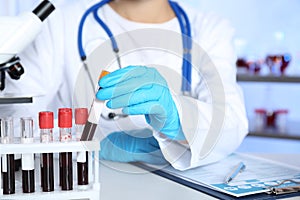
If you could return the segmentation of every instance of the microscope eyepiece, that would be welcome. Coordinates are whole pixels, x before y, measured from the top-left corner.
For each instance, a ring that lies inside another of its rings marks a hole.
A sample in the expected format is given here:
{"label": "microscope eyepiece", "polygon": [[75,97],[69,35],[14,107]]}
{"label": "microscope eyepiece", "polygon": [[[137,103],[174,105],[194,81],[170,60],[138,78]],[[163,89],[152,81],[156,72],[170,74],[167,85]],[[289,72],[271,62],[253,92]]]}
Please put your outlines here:
{"label": "microscope eyepiece", "polygon": [[41,21],[44,21],[55,9],[54,5],[50,2],[47,0],[42,1],[32,12],[36,15],[36,16],[40,18]]}

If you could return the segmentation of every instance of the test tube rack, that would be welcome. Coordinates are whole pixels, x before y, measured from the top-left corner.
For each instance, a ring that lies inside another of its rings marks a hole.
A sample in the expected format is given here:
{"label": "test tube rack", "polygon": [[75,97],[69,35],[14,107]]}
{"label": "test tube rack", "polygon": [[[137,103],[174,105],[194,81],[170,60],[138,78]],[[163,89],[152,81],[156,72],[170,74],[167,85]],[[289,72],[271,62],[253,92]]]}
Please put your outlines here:
{"label": "test tube rack", "polygon": [[[72,152],[81,152],[88,151],[89,171],[89,184],[86,189],[82,189],[76,186],[77,185],[75,179],[73,185],[74,185],[73,190],[65,191],[61,191],[58,185],[59,184],[55,184],[55,190],[52,192],[42,192],[40,188],[40,182],[35,181],[35,193],[22,193],[22,186],[18,187],[16,183],[16,190],[15,194],[3,195],[3,189],[1,181],[0,182],[0,199],[8,200],[12,199],[29,200],[27,199],[35,200],[39,200],[41,199],[46,200],[50,200],[82,199],[99,200],[100,198],[99,166],[99,153],[100,146],[99,141],[73,141],[65,143],[61,142],[54,142],[45,144],[37,141],[31,144],[21,144],[17,143],[13,144],[0,144],[0,151],[1,155],[11,154],[15,154],[34,153],[35,155],[40,155],[40,153],[49,153]],[[36,177],[40,171],[39,167],[35,164],[35,169]],[[35,163],[40,163],[38,156],[36,156]],[[55,165],[58,165],[57,157],[55,160]],[[2,179],[2,175],[0,172],[0,181]],[[0,169],[2,172],[2,167],[0,164]],[[73,169],[73,178],[75,173]],[[76,160],[73,159],[73,164]]]}

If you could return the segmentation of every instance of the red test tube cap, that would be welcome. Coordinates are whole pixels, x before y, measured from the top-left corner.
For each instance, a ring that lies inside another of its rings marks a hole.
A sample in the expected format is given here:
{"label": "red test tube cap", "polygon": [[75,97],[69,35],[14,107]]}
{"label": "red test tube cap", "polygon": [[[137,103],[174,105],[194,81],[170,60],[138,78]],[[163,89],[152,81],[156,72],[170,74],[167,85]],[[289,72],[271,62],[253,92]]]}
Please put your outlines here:
{"label": "red test tube cap", "polygon": [[72,109],[70,108],[59,108],[58,119],[58,126],[61,128],[71,128],[72,126]]}
{"label": "red test tube cap", "polygon": [[88,109],[86,108],[76,108],[75,111],[75,124],[77,124],[84,125],[86,122],[88,118]]}
{"label": "red test tube cap", "polygon": [[39,125],[40,129],[50,129],[54,128],[54,116],[53,112],[49,111],[41,111],[43,112],[39,112]]}

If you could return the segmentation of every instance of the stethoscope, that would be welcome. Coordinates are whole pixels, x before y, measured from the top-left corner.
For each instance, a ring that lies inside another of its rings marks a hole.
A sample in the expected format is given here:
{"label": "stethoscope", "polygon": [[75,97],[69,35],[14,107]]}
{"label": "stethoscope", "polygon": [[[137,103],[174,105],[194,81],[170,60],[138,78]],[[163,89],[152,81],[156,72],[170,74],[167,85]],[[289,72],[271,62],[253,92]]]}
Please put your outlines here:
{"label": "stethoscope", "polygon": [[[180,26],[182,38],[183,48],[182,71],[182,83],[181,90],[183,95],[190,95],[191,91],[191,57],[192,59],[191,52],[192,47],[191,30],[190,23],[187,15],[185,11],[179,6],[177,2],[171,1],[169,0],[169,3],[175,14],[178,20]],[[98,23],[104,30],[110,39],[112,45],[112,49],[115,54],[116,58],[119,68],[121,68],[121,64],[118,45],[116,41],[114,36],[109,28],[100,18],[98,14],[98,10],[103,6],[112,0],[104,0],[90,7],[83,15],[80,22],[78,32],[78,48],[81,59],[84,65],[84,67],[88,74],[88,75],[92,85],[95,89],[92,77],[88,69],[86,61],[86,56],[85,52],[83,48],[82,38],[83,30],[84,23],[88,15],[92,13],[95,19]],[[120,118],[127,117],[127,115],[113,113],[109,113],[108,116],[101,115],[103,119],[110,120],[115,120]]]}

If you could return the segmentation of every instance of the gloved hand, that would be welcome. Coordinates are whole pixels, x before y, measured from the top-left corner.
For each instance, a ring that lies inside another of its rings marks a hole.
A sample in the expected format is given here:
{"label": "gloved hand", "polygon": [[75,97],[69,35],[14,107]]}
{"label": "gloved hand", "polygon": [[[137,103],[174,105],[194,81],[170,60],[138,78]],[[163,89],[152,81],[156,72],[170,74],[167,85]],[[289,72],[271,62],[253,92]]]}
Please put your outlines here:
{"label": "gloved hand", "polygon": [[[112,133],[102,140],[100,144],[101,148],[99,156],[101,160],[102,159],[121,162],[146,162],[152,164],[167,164],[167,161],[165,160],[163,155],[156,140],[153,136],[143,138],[139,137],[135,137],[138,135],[143,135],[142,131],[146,131],[145,130],[140,130],[134,131],[129,134],[124,132],[116,132]],[[131,134],[135,134],[136,136],[132,136]]]}
{"label": "gloved hand", "polygon": [[130,115],[145,115],[146,121],[157,131],[164,134],[169,138],[177,140],[185,140],[180,123],[177,109],[170,93],[169,89],[165,80],[156,69],[143,66],[129,66],[115,71],[101,78],[98,85],[102,88],[97,92],[96,97],[101,100],[108,100],[107,105],[110,109],[123,108],[123,113]]}

